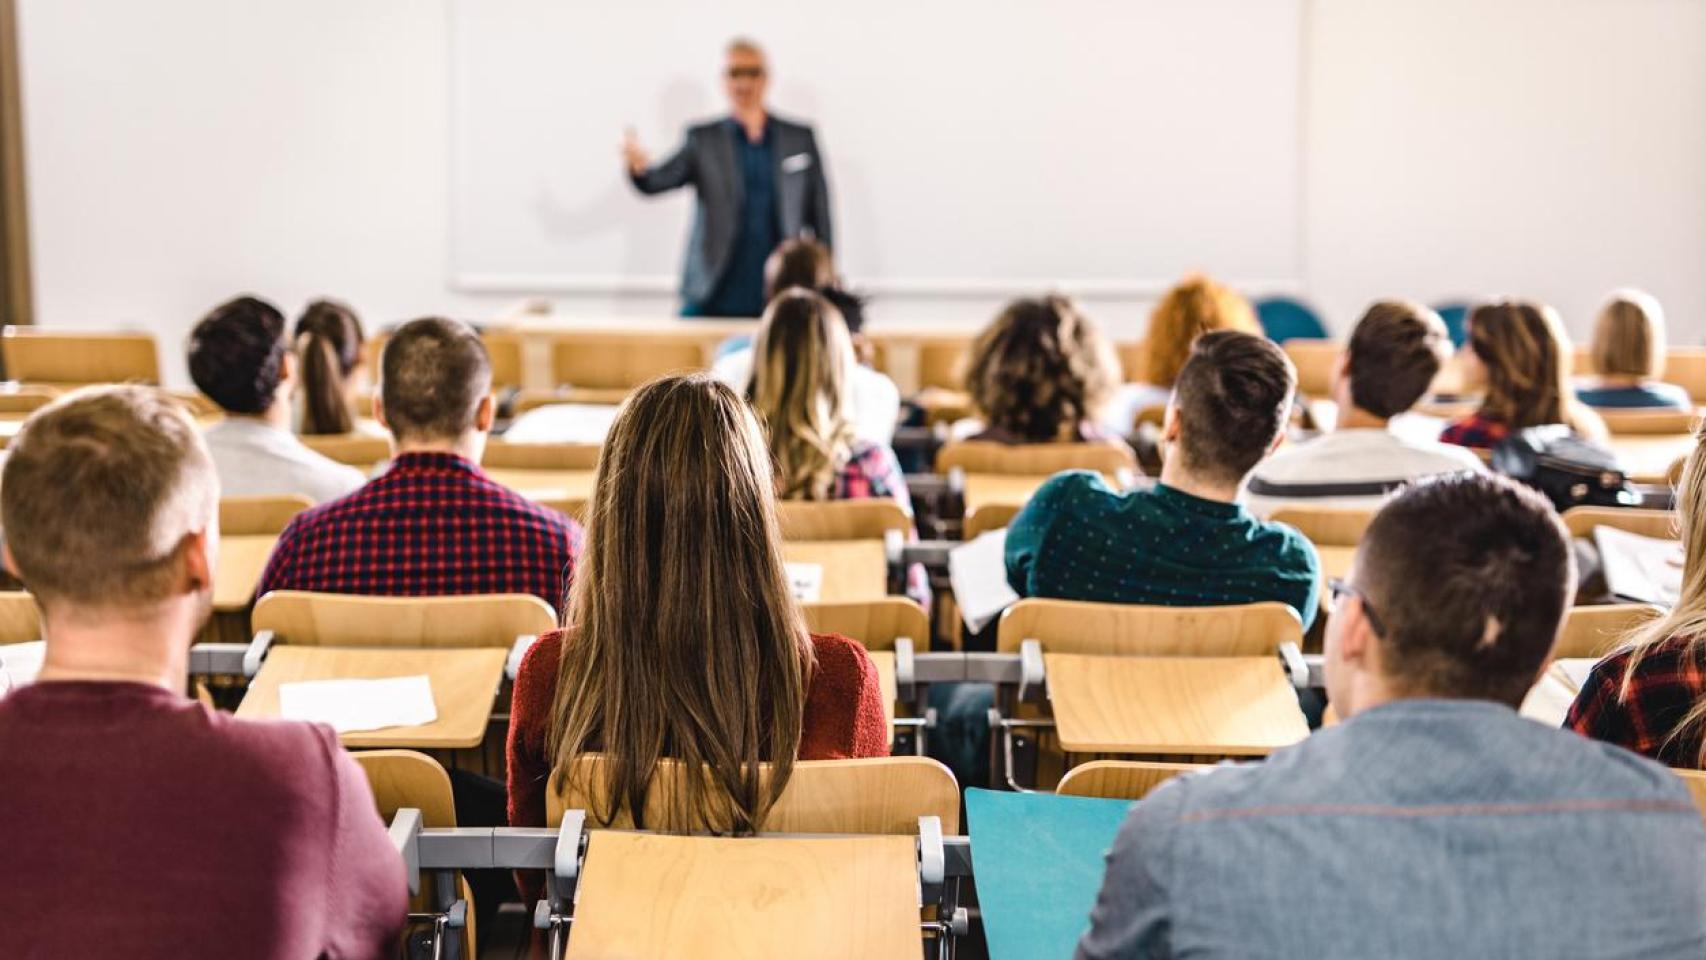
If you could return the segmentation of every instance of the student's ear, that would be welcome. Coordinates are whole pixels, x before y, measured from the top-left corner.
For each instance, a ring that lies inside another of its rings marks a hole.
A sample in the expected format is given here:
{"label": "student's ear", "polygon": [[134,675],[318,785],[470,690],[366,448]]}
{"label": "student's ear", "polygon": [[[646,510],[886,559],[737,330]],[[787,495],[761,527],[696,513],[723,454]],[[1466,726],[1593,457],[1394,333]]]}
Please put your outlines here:
{"label": "student's ear", "polygon": [[298,361],[294,351],[286,350],[281,359],[279,381],[281,389],[287,386],[294,386],[297,380]]}
{"label": "student's ear", "polygon": [[1162,430],[1162,441],[1168,443],[1177,443],[1180,433],[1180,419],[1176,406],[1170,400],[1164,411]]}
{"label": "student's ear", "polygon": [[180,543],[179,550],[184,562],[185,586],[189,592],[204,592],[213,590],[214,559],[211,545],[216,534],[211,535],[208,529],[187,534]]}
{"label": "student's ear", "polygon": [[480,433],[489,433],[495,424],[496,400],[494,394],[488,393],[481,399],[480,404],[476,412],[475,427]]}
{"label": "student's ear", "polygon": [[381,427],[390,433],[390,425],[387,420],[384,410],[381,392],[375,391],[372,396],[372,415]]}
{"label": "student's ear", "polygon": [[1334,400],[1342,406],[1348,403],[1349,399],[1348,395],[1349,359],[1348,351],[1340,351],[1334,363],[1329,386],[1330,394]]}
{"label": "student's ear", "polygon": [[0,541],[0,562],[6,573],[16,580],[23,581],[8,542]]}

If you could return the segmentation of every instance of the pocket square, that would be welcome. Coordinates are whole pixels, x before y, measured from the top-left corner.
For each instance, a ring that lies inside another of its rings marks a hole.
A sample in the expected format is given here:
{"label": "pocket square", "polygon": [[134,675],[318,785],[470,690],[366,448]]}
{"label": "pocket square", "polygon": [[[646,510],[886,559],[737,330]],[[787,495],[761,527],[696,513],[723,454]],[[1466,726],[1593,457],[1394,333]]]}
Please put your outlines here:
{"label": "pocket square", "polygon": [[801,153],[786,158],[782,161],[781,168],[784,173],[796,173],[808,169],[812,163],[812,156],[807,153]]}

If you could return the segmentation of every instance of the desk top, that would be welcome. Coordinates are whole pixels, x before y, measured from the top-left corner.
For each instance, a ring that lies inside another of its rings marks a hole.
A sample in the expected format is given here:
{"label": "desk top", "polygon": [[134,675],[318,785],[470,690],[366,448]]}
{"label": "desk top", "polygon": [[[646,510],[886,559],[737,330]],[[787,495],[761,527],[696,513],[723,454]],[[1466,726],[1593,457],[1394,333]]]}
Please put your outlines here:
{"label": "desk top", "polygon": [[888,594],[888,556],[885,544],[878,540],[824,541],[792,540],[783,542],[784,562],[819,565],[824,569],[819,602],[848,602],[881,599]]}
{"label": "desk top", "polygon": [[576,896],[575,920],[566,955],[571,958],[663,957],[734,958],[804,955],[827,958],[916,957],[921,949],[916,838],[905,836],[727,838],[593,831]]}
{"label": "desk top", "polygon": [[498,468],[485,470],[486,475],[494,481],[530,499],[537,500],[590,500],[595,472],[591,470],[543,470]]}
{"label": "desk top", "polygon": [[1306,738],[1308,725],[1277,657],[1121,657],[1045,653],[1048,691],[1062,748],[1066,752],[1101,754],[1177,754],[1218,756],[1263,755]]}
{"label": "desk top", "polygon": [[965,514],[969,516],[980,508],[992,505],[1023,506],[1040,486],[1049,479],[1049,475],[1032,475],[978,474],[968,473],[965,478],[964,495]]}
{"label": "desk top", "polygon": [[272,535],[223,536],[220,540],[214,582],[214,609],[219,612],[232,612],[244,610],[252,601],[262,573],[278,538]]}
{"label": "desk top", "polygon": [[1676,460],[1689,454],[1694,446],[1693,436],[1686,434],[1674,435],[1621,435],[1612,437],[1609,445],[1623,465],[1631,482],[1646,484],[1667,484],[1669,469]]}
{"label": "desk top", "polygon": [[509,650],[498,648],[450,649],[309,647],[284,644],[273,646],[235,713],[237,717],[262,719],[279,717],[278,687],[287,682],[339,679],[372,679],[423,674],[428,675],[438,716],[431,724],[346,733],[340,736],[346,748],[468,749],[482,743]]}
{"label": "desk top", "polygon": [[1561,726],[1580,689],[1577,678],[1585,675],[1597,661],[1593,658],[1567,658],[1554,661],[1524,700],[1519,712],[1524,716],[1552,727]]}

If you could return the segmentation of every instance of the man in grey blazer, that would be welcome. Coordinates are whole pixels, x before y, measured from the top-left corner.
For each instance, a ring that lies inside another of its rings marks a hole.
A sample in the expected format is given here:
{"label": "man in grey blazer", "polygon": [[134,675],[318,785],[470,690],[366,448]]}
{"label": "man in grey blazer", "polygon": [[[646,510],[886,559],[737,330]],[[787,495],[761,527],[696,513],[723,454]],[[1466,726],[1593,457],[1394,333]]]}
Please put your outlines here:
{"label": "man in grey blazer", "polygon": [[726,49],[725,89],[731,104],[730,116],[689,127],[684,144],[666,160],[654,166],[630,129],[624,145],[624,158],[631,183],[647,196],[692,184],[697,194],[694,220],[683,269],[681,287],[683,316],[757,316],[763,311],[763,264],[781,240],[811,236],[829,247],[833,242],[828,187],[812,127],[773,116],[766,107],[767,69],[764,53],[752,40],[736,39]]}

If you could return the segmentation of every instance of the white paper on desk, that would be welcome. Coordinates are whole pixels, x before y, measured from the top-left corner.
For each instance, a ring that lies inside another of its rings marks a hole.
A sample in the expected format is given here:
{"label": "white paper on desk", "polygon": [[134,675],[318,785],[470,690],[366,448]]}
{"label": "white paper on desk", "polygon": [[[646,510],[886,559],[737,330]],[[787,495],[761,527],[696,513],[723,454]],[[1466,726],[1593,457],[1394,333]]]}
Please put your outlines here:
{"label": "white paper on desk", "polygon": [[821,597],[824,572],[822,564],[788,562],[784,564],[786,573],[794,599],[799,602],[808,603],[817,603]]}
{"label": "white paper on desk", "polygon": [[45,644],[42,640],[16,644],[0,645],[0,695],[33,682],[40,670],[45,653]]}
{"label": "white paper on desk", "polygon": [[422,725],[435,722],[437,715],[429,680],[426,674],[378,679],[344,679],[282,683],[279,688],[279,713],[283,718],[327,723],[340,733],[376,730],[391,727]]}
{"label": "white paper on desk", "polygon": [[1645,537],[1604,525],[1595,526],[1593,534],[1609,592],[1616,596],[1638,602],[1654,603],[1666,606],[1674,605],[1679,597],[1682,583],[1681,547],[1678,541]]}
{"label": "white paper on desk", "polygon": [[1007,532],[1005,528],[986,532],[969,542],[950,551],[948,561],[950,580],[955,600],[967,628],[974,633],[982,629],[1006,608],[1020,599],[1007,582],[1004,551]]}
{"label": "white paper on desk", "polygon": [[1579,692],[1586,683],[1591,672],[1598,662],[1595,658],[1567,658],[1556,661],[1556,666],[1573,692]]}

